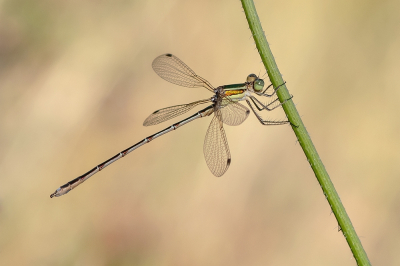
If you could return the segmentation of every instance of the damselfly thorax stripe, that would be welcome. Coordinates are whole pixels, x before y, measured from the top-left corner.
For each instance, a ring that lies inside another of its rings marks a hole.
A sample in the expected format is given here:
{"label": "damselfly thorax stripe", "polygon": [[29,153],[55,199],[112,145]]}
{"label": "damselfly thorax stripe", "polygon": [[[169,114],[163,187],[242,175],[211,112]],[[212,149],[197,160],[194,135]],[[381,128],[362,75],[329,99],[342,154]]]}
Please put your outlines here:
{"label": "damselfly thorax stripe", "polygon": [[[253,112],[262,125],[280,125],[288,123],[290,121],[277,121],[265,120],[260,116],[259,112],[264,111],[271,111],[282,105],[285,101],[281,103],[276,96],[276,92],[280,86],[276,88],[272,88],[270,93],[267,93],[271,85],[264,89],[264,80],[253,74],[248,75],[246,82],[238,84],[225,85],[215,88],[206,80],[199,76],[177,57],[171,54],[165,54],[158,57],[153,61],[152,66],[155,72],[162,78],[174,84],[186,87],[203,87],[213,93],[212,97],[207,99],[185,104],[173,106],[161,109],[154,112],[144,121],[143,125],[148,126],[155,125],[171,119],[183,114],[191,110],[198,105],[208,104],[207,107],[184,119],[142,140],[105,161],[86,173],[74,179],[57,189],[50,197],[57,197],[67,193],[85,181],[90,177],[114,162],[147,143],[186,124],[199,118],[214,115],[206,133],[203,149],[206,162],[211,172],[216,176],[222,176],[227,170],[231,162],[231,157],[228,144],[223,125],[235,126],[239,125],[245,121],[251,111],[239,102],[245,101]],[[272,98],[266,105],[256,98],[255,96]]]}

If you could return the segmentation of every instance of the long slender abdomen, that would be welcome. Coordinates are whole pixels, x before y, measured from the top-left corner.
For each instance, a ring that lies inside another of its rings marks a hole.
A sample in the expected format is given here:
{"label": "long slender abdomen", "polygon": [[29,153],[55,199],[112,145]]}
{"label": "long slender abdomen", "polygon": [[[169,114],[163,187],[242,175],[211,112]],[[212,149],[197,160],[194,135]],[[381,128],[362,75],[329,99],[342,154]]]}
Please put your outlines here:
{"label": "long slender abdomen", "polygon": [[211,105],[189,117],[164,129],[148,137],[128,148],[124,150],[102,163],[98,165],[86,173],[72,180],[60,187],[53,193],[50,196],[50,198],[57,197],[61,196],[67,193],[85,181],[90,177],[129,153],[156,138],[176,129],[181,126],[186,124],[198,118],[204,117],[212,114],[213,110],[213,105]]}

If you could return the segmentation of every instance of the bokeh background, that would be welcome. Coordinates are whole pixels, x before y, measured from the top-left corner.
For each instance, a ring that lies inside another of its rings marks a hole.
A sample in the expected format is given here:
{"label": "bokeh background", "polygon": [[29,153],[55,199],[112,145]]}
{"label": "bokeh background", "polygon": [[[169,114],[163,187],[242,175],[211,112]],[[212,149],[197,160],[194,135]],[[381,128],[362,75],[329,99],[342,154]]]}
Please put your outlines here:
{"label": "bokeh background", "polygon": [[[0,0],[0,265],[356,265],[355,261],[290,126],[262,127],[253,115],[240,127],[226,127],[233,162],[224,177],[216,178],[210,173],[203,158],[202,145],[210,119],[200,119],[143,147],[99,173],[66,196],[50,200],[49,195],[57,188],[143,138],[170,125],[170,123],[149,127],[142,127],[143,120],[155,109],[211,97],[205,89],[178,87],[159,78],[150,67],[155,56],[168,52],[175,54],[215,86],[242,82],[249,73],[265,73],[239,1],[154,1],[107,0],[99,1]],[[269,43],[295,103],[373,265],[400,265],[400,137],[400,1],[339,0],[273,1],[255,1]],[[285,118],[283,110],[267,114],[271,118]]]}

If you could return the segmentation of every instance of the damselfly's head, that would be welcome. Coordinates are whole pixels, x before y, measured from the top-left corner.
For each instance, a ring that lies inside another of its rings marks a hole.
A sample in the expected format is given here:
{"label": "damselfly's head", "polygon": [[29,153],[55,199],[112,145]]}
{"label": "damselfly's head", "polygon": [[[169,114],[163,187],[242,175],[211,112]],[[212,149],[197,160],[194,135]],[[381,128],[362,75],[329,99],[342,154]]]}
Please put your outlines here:
{"label": "damselfly's head", "polygon": [[263,79],[258,78],[258,76],[254,74],[249,74],[247,78],[247,82],[252,83],[253,83],[253,89],[258,92],[262,90],[264,86],[264,82]]}

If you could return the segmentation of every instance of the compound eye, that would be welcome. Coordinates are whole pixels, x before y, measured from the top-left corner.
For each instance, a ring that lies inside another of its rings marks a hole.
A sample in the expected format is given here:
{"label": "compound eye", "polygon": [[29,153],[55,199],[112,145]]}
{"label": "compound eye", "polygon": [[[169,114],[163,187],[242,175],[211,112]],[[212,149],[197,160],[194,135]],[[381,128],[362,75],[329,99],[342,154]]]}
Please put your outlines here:
{"label": "compound eye", "polygon": [[256,80],[257,78],[258,77],[254,74],[250,74],[249,76],[248,74],[247,81],[248,82],[252,82]]}
{"label": "compound eye", "polygon": [[257,90],[257,92],[262,90],[264,86],[264,81],[261,79],[256,79],[254,82],[254,83],[253,87],[256,92]]}

